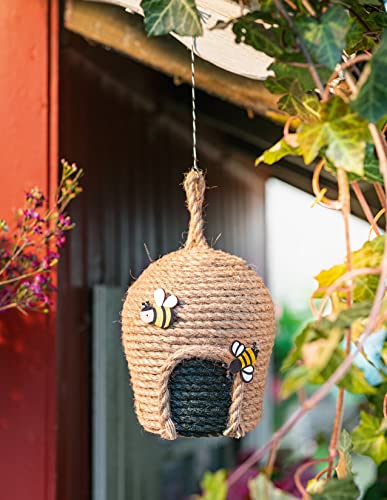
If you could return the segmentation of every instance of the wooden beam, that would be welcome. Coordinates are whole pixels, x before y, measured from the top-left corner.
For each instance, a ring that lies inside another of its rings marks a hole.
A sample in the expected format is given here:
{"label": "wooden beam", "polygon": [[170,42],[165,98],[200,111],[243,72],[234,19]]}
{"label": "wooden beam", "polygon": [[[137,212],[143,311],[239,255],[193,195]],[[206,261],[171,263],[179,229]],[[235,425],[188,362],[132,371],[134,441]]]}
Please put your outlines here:
{"label": "wooden beam", "polygon": [[[124,9],[116,6],[85,2],[81,0],[67,0],[65,14],[65,27],[70,30],[105,46],[113,48],[133,59],[173,77],[176,82],[191,82],[190,57],[187,49],[178,42],[170,37],[148,38],[143,28],[143,23],[140,17],[127,13]],[[207,62],[197,58],[195,74],[197,86],[208,93],[216,96],[276,121],[283,122],[286,115],[277,110],[276,103],[277,98],[268,92],[262,82],[239,76],[221,69]]]}

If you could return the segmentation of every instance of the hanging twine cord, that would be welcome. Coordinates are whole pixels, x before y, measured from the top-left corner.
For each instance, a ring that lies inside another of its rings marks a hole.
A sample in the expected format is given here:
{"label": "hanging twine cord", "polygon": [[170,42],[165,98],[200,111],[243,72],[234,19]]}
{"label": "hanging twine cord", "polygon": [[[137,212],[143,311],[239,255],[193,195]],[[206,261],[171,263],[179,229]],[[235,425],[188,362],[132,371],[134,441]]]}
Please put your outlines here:
{"label": "hanging twine cord", "polygon": [[199,173],[197,156],[196,119],[196,102],[195,79],[195,56],[194,51],[196,43],[196,37],[192,37],[191,56],[191,84],[192,106],[192,135],[193,143],[192,141],[193,149],[193,169],[198,175]]}
{"label": "hanging twine cord", "polygon": [[190,220],[187,239],[185,246],[186,249],[191,249],[195,247],[208,247],[204,234],[203,205],[206,185],[203,173],[199,169],[197,173],[193,168],[185,175],[184,188],[186,192],[187,202],[187,206],[190,213]]}

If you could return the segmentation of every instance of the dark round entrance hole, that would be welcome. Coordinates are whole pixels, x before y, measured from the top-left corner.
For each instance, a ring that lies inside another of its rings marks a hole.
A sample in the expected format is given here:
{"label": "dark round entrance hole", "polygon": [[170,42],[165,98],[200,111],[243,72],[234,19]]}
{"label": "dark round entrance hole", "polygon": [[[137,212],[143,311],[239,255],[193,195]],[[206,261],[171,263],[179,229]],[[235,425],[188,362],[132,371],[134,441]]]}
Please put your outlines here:
{"label": "dark round entrance hole", "polygon": [[227,375],[227,366],[219,362],[194,358],[194,359],[185,360],[178,364],[172,373],[169,380],[170,404],[171,417],[174,423],[177,432],[180,436],[191,437],[214,436],[222,435],[227,426],[231,401],[231,395],[232,379]]}

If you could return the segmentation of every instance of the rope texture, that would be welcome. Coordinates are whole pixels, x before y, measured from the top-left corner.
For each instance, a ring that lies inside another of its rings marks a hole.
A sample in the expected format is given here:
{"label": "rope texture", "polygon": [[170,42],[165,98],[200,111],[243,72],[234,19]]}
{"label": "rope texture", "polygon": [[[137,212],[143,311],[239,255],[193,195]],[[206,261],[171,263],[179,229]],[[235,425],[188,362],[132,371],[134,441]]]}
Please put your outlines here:
{"label": "rope texture", "polygon": [[185,177],[184,184],[184,188],[186,192],[187,200],[187,206],[190,213],[190,220],[188,234],[185,246],[186,250],[195,247],[208,247],[204,234],[204,223],[202,215],[204,196],[206,186],[204,176],[202,172],[191,169]]}
{"label": "rope texture", "polygon": [[[191,216],[187,242],[184,248],[169,254],[150,264],[128,291],[122,313],[122,340],[130,371],[135,399],[135,408],[139,421],[147,431],[158,434],[167,439],[174,439],[182,433],[178,431],[181,420],[176,419],[176,404],[171,414],[171,402],[180,398],[170,385],[170,376],[179,363],[184,360],[201,359],[229,364],[233,357],[229,350],[232,342],[237,339],[247,346],[257,342],[260,348],[252,383],[246,384],[242,383],[239,373],[235,376],[231,391],[231,402],[225,435],[239,438],[256,426],[262,415],[262,402],[269,361],[274,339],[275,324],[272,300],[260,277],[240,258],[209,247],[204,238],[201,212],[205,187],[204,176],[193,171],[186,175],[184,184],[187,194],[187,203]],[[143,322],[139,315],[142,301],[153,301],[153,293],[159,287],[177,296],[180,304],[175,308],[176,320],[168,329],[164,330]],[[219,401],[221,406],[231,389],[218,384]],[[217,406],[217,400],[213,398],[213,405]],[[200,390],[196,394],[200,401]]]}
{"label": "rope texture", "polygon": [[221,435],[227,426],[229,410],[231,403],[231,390],[232,380],[227,375],[227,366],[223,363],[194,358],[180,363],[176,366],[169,379],[170,405],[171,419],[174,423],[178,435],[188,437],[216,436]]}

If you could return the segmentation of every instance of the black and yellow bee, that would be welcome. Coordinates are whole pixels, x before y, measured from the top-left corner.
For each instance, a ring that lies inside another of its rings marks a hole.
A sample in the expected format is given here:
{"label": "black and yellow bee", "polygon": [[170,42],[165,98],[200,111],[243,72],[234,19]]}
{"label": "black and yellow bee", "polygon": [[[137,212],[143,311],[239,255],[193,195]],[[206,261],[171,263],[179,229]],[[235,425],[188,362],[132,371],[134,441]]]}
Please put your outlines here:
{"label": "black and yellow bee", "polygon": [[255,342],[253,343],[252,347],[246,348],[244,344],[236,340],[231,344],[230,350],[236,359],[232,360],[228,368],[231,374],[235,374],[240,372],[242,380],[247,383],[251,382],[253,378],[254,367],[253,365],[255,362],[259,351]]}
{"label": "black and yellow bee", "polygon": [[145,323],[154,324],[158,327],[165,329],[169,327],[173,321],[174,317],[172,309],[177,305],[178,301],[175,295],[171,295],[165,300],[165,293],[162,288],[158,288],[154,293],[155,306],[152,306],[149,301],[142,303],[142,308],[140,312],[140,317]]}

